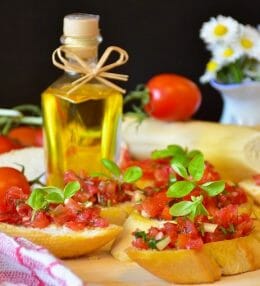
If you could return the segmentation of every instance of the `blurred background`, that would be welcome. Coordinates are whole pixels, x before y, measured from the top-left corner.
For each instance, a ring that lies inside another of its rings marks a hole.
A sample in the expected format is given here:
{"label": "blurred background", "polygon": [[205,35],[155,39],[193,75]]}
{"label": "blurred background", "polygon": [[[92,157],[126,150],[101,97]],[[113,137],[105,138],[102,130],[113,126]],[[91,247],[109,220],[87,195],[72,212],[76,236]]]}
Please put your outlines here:
{"label": "blurred background", "polygon": [[137,84],[144,83],[154,75],[164,72],[169,72],[183,75],[191,79],[200,85],[203,96],[203,103],[194,118],[205,120],[217,121],[221,115],[222,103],[219,94],[208,85],[203,86],[199,84],[199,78],[203,73],[205,65],[210,57],[199,37],[199,31],[203,22],[208,20],[212,16],[222,15],[231,16],[243,24],[250,24],[255,26],[260,23],[260,0],[220,0],[216,1],[198,0],[63,0],[38,0],[14,1],[0,0],[0,33],[1,37],[0,54],[1,69],[0,74],[0,107],[12,107],[19,104],[28,103],[40,104],[40,93],[57,78],[62,72],[52,65],[51,58],[52,51],[59,45],[59,39],[62,34],[63,15],[75,12],[82,12],[100,15],[100,23],[103,40],[100,49],[100,54],[108,45],[118,45],[129,51],[130,61],[120,70],[130,75],[130,80],[124,86],[129,90],[134,89]]}

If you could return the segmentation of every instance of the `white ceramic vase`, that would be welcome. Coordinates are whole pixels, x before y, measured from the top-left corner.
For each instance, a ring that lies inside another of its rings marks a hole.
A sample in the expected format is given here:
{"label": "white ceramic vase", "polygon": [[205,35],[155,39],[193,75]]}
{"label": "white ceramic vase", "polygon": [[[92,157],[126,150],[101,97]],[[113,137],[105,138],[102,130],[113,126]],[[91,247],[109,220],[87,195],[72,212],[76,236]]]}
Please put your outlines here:
{"label": "white ceramic vase", "polygon": [[226,124],[249,125],[249,126],[256,125],[260,125],[260,82],[247,82],[239,84],[221,84],[212,80],[211,84],[215,89],[219,91],[222,97],[223,101],[223,109],[222,114],[220,120],[221,123]]}

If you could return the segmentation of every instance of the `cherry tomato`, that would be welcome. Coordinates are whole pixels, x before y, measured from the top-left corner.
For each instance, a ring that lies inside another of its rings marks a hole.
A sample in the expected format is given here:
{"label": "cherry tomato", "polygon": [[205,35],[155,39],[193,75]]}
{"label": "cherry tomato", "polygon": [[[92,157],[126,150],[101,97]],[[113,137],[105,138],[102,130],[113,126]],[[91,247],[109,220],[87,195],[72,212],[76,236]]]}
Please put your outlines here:
{"label": "cherry tomato", "polygon": [[0,135],[0,154],[10,151],[14,149],[17,149],[21,147],[18,143],[15,142],[11,139],[3,135]]}
{"label": "cherry tomato", "polygon": [[178,75],[172,74],[161,74],[156,76],[155,76],[149,80],[146,86],[149,91],[150,100],[144,107],[145,111],[151,116],[160,120],[170,121],[181,120],[185,120],[189,118],[196,112],[200,105],[201,101],[201,94],[199,88],[190,80],[184,77]]}
{"label": "cherry tomato", "polygon": [[21,145],[26,146],[42,146],[42,129],[40,128],[31,127],[27,126],[21,126],[14,128],[9,132],[8,137],[12,138],[13,140],[17,140]]}
{"label": "cherry tomato", "polygon": [[[30,190],[30,186],[28,181],[24,175],[24,174],[17,170],[13,168],[9,167],[0,167],[0,211],[6,209],[8,202],[5,200],[8,200],[7,196],[17,197],[17,194],[13,194],[15,193],[19,192],[18,197],[22,195],[23,194],[29,194]],[[12,195],[10,194],[11,188],[13,191],[12,190]],[[16,189],[13,188],[16,187]]]}
{"label": "cherry tomato", "polygon": [[0,167],[0,200],[2,199],[9,188],[14,187],[18,187],[22,189],[23,193],[28,194],[30,191],[30,186],[28,181],[24,175],[24,174],[17,170],[17,169],[9,167]]}

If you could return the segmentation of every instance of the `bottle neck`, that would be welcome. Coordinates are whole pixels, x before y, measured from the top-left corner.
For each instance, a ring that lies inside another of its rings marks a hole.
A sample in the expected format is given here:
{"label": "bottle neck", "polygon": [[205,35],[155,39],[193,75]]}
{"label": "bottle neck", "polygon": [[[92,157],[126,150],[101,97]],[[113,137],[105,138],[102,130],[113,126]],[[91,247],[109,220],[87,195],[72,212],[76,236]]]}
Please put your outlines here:
{"label": "bottle neck", "polygon": [[[68,37],[62,36],[61,39],[61,43],[83,60],[88,66],[93,67],[96,65],[98,57],[98,47],[102,40],[101,36],[89,38],[84,38]],[[70,60],[68,56],[67,58]],[[71,61],[73,61],[72,58]]]}

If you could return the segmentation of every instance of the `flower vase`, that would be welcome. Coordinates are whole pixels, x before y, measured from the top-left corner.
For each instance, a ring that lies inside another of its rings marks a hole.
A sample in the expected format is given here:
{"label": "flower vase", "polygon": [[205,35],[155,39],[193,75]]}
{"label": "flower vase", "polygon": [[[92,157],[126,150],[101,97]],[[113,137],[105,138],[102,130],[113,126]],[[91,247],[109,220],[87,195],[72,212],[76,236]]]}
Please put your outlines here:
{"label": "flower vase", "polygon": [[260,124],[260,82],[255,82],[255,81],[238,84],[222,84],[212,80],[211,84],[215,89],[219,91],[222,97],[223,101],[223,109],[222,114],[220,119],[220,123],[227,124],[246,125],[251,126]]}

